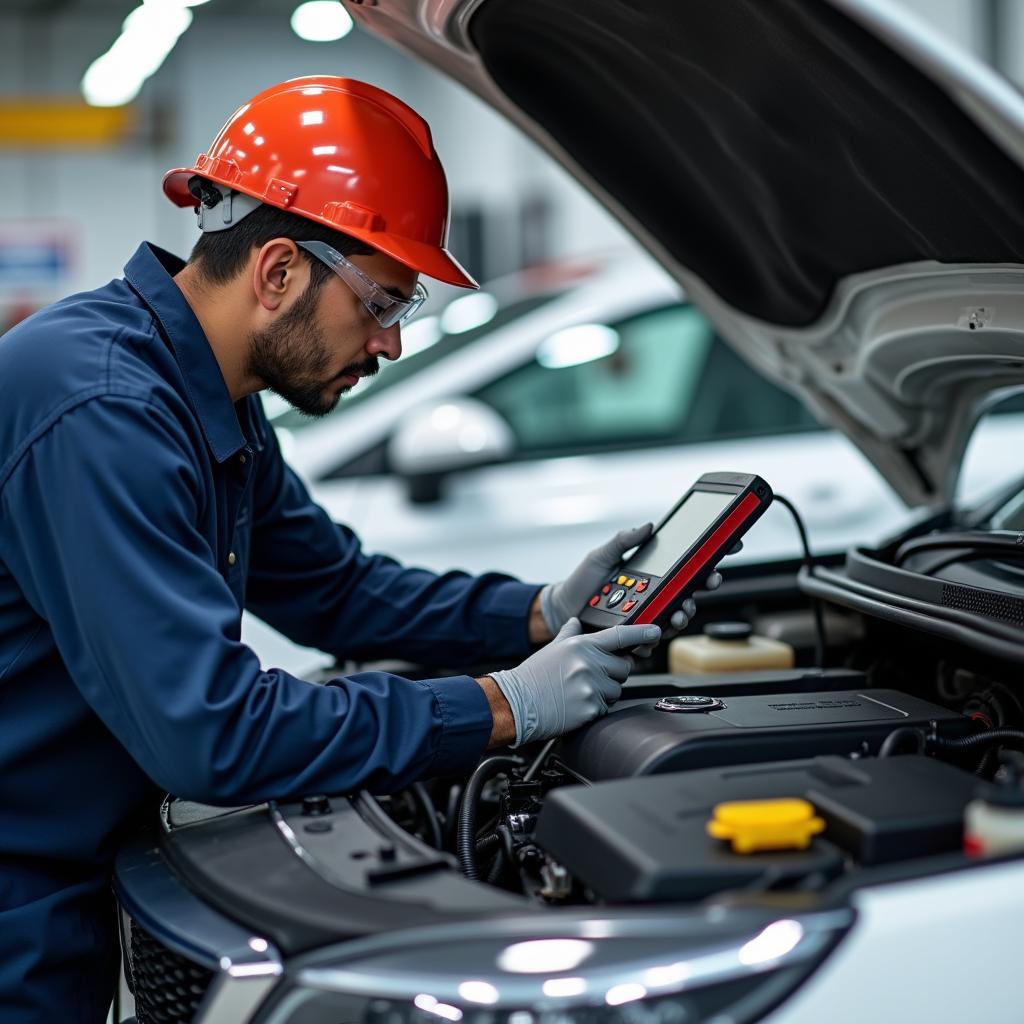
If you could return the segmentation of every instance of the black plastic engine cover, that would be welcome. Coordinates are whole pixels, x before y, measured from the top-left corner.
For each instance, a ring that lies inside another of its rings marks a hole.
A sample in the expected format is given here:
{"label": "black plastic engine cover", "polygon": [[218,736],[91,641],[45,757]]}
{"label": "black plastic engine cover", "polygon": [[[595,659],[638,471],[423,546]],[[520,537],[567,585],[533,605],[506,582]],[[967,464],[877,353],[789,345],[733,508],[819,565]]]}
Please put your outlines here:
{"label": "black plastic engine cover", "polygon": [[[694,900],[728,888],[756,886],[759,881],[776,885],[817,874],[829,879],[841,868],[837,847],[864,866],[959,850],[962,844],[964,807],[974,794],[978,779],[969,773],[925,756],[851,759],[832,756],[798,761],[722,768],[561,788],[548,794],[534,833],[539,844],[603,899],[614,901]],[[707,836],[705,826],[719,802],[802,796],[826,822],[825,834],[805,851],[734,854],[729,844]]]}
{"label": "black plastic engine cover", "polygon": [[943,735],[956,736],[971,731],[971,723],[963,716],[912,696],[886,689],[783,694],[729,696],[716,692],[717,705],[706,711],[675,712],[658,710],[656,699],[625,701],[615,706],[608,715],[569,736],[562,745],[562,759],[568,768],[586,780],[600,780],[732,764],[803,758],[826,754],[875,753],[886,734],[901,726],[929,727],[932,721]]}

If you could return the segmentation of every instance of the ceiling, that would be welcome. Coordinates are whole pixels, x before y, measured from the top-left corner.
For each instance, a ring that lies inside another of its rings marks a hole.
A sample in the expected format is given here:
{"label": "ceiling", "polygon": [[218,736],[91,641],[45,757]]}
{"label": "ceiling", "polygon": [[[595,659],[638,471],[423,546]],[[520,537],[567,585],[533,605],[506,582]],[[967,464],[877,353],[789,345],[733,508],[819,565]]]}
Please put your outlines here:
{"label": "ceiling", "polygon": [[[126,16],[141,0],[0,0],[0,15],[46,18],[57,16],[85,17],[91,15],[106,17]],[[288,13],[298,4],[297,0],[211,0],[210,2],[194,10],[196,14],[214,13],[236,15],[244,12],[249,16],[259,16]]]}

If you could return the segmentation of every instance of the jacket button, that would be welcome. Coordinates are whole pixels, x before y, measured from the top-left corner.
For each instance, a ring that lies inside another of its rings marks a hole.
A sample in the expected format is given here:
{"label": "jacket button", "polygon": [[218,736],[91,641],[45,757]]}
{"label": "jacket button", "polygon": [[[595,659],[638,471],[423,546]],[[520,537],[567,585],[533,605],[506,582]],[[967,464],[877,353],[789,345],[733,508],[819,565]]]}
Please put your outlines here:
{"label": "jacket button", "polygon": [[240,454],[239,457],[239,461],[241,464],[245,464],[247,460],[246,455],[244,454]]}
{"label": "jacket button", "polygon": [[234,552],[230,552],[227,559],[229,565],[234,566],[237,560]]}

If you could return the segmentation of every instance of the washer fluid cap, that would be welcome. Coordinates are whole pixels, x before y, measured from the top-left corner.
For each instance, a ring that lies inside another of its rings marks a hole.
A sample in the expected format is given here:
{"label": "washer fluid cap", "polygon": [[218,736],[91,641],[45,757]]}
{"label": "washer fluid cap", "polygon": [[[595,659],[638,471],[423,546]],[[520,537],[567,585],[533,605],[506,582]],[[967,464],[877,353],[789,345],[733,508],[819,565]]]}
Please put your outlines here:
{"label": "washer fluid cap", "polygon": [[749,623],[732,621],[726,622],[709,623],[705,626],[704,634],[712,639],[728,641],[747,640],[753,633],[753,628]]}
{"label": "washer fluid cap", "polygon": [[713,817],[706,827],[708,834],[719,839],[730,841],[734,853],[747,854],[763,850],[806,849],[810,844],[812,837],[825,829],[826,822],[816,815],[813,805],[808,800],[797,798],[727,802],[716,805],[713,810]]}

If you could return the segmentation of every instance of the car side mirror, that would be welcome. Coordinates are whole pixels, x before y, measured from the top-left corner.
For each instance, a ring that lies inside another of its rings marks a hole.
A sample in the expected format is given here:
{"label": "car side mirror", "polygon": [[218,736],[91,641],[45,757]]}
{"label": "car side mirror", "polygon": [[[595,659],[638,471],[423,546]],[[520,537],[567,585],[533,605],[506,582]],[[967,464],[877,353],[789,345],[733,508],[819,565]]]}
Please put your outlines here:
{"label": "car side mirror", "polygon": [[417,504],[440,501],[444,478],[452,473],[506,460],[515,451],[515,440],[511,428],[501,416],[484,403],[472,398],[458,397],[438,401],[416,408],[408,414],[387,443],[387,457],[392,470],[407,481],[410,500]]}

